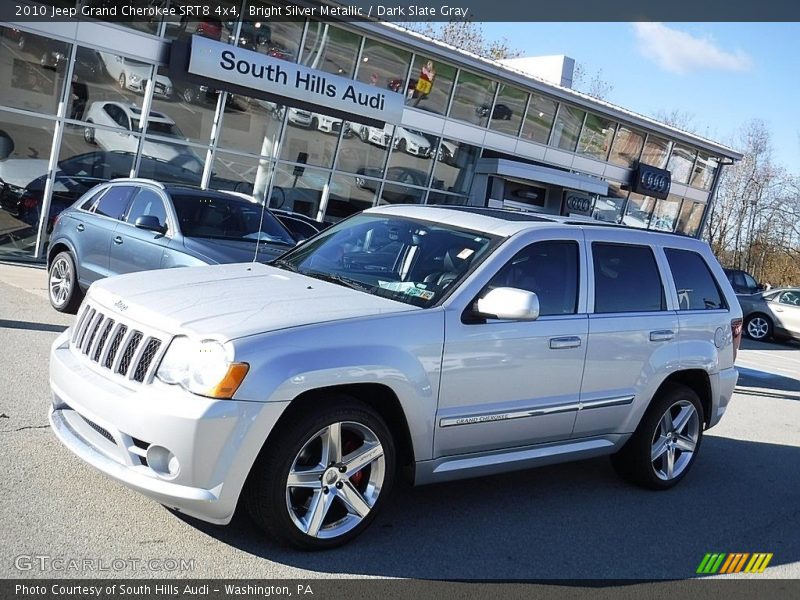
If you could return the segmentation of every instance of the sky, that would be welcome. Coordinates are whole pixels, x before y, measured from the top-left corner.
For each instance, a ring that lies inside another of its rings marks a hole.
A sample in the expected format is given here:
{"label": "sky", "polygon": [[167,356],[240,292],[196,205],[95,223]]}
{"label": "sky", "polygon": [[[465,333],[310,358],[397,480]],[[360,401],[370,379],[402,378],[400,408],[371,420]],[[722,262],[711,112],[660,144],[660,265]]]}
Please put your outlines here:
{"label": "sky", "polygon": [[693,115],[692,124],[700,135],[736,147],[734,134],[746,121],[762,119],[772,133],[773,159],[793,173],[800,174],[800,76],[800,23],[482,23],[486,39],[507,38],[510,46],[521,51],[523,56],[565,54],[583,65],[588,76],[602,69],[602,77],[613,85],[608,101],[639,113],[651,116],[660,109],[668,113],[677,110]]}

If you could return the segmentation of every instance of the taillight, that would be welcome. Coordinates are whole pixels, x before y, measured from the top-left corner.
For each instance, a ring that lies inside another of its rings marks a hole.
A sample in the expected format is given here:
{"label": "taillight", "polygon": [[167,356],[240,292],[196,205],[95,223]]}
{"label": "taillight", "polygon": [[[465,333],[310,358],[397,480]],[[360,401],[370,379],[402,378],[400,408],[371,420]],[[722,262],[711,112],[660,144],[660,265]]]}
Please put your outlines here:
{"label": "taillight", "polygon": [[743,320],[741,318],[731,319],[731,329],[733,340],[733,357],[735,361],[740,345],[741,340],[742,336]]}
{"label": "taillight", "polygon": [[23,208],[27,210],[32,210],[38,206],[38,199],[31,195],[26,194],[22,198],[21,203]]}

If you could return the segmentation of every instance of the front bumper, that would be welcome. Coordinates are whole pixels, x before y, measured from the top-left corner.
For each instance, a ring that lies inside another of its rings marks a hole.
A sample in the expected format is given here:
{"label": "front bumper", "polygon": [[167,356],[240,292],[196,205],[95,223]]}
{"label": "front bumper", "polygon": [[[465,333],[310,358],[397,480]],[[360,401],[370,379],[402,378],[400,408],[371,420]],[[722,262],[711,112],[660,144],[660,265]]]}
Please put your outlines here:
{"label": "front bumper", "polygon": [[[248,473],[265,440],[287,403],[265,403],[203,398],[157,381],[150,384],[122,381],[69,348],[70,329],[56,339],[51,351],[50,372],[52,403],[49,417],[53,430],[62,443],[81,459],[121,483],[165,505],[197,518],[219,524],[229,523]],[[171,474],[159,469],[152,459],[158,446],[172,452],[179,465]]]}

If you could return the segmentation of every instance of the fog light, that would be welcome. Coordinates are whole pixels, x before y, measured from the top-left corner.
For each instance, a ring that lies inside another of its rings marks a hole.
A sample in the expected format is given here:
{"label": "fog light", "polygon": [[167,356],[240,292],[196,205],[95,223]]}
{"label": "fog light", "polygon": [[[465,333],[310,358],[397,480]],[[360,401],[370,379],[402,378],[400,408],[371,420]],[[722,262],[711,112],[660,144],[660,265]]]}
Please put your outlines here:
{"label": "fog light", "polygon": [[162,446],[152,445],[147,449],[146,458],[148,466],[160,476],[166,478],[173,478],[178,475],[180,467],[177,457],[170,451]]}

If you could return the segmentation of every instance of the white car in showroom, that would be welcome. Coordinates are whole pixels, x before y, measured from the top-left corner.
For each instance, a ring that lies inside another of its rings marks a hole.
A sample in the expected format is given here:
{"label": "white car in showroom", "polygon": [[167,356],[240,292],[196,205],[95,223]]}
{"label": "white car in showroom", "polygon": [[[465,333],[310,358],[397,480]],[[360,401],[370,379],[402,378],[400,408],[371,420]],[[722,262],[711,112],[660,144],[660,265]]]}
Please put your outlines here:
{"label": "white car in showroom", "polygon": [[[136,153],[139,141],[135,133],[141,132],[142,111],[138,106],[112,101],[99,101],[91,104],[86,114],[86,123],[115,128],[115,131],[89,125],[84,128],[84,139],[89,144],[95,144],[106,150]],[[146,139],[143,145],[143,155],[180,165],[193,171],[202,172],[203,160],[184,144]],[[160,112],[150,111],[148,120],[147,135],[171,138],[184,143],[185,136],[170,117]]]}
{"label": "white car in showroom", "polygon": [[[121,89],[141,93],[145,92],[147,82],[151,75],[151,65],[110,53],[98,52],[109,75],[118,82]],[[154,82],[154,95],[163,98],[170,98],[173,94],[173,85],[171,80],[164,75],[156,74]]]}
{"label": "white car in showroom", "polygon": [[382,129],[362,124],[355,123],[351,125],[354,132],[363,142],[370,143],[386,148],[391,142],[394,148],[412,155],[426,158],[431,155],[431,142],[419,132],[399,126],[394,127],[387,123]]}

